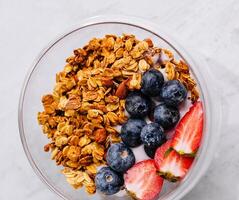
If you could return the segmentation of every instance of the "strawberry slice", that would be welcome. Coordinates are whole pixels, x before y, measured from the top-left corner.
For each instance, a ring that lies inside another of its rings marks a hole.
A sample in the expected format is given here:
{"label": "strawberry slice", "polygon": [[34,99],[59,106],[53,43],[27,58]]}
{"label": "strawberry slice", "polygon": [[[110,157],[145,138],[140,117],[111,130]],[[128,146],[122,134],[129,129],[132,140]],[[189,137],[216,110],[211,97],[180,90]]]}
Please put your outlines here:
{"label": "strawberry slice", "polygon": [[171,146],[171,141],[173,140],[168,140],[167,142],[162,145],[158,148],[157,149],[155,153],[154,159],[155,161],[156,166],[158,169],[166,156],[167,152],[170,150]]}
{"label": "strawberry slice", "polygon": [[193,161],[193,158],[188,157],[184,157],[178,154],[175,150],[171,150],[171,151],[167,156],[162,162],[160,165],[159,170],[159,175],[165,179],[166,179],[172,182],[175,182],[181,179],[185,176]]}
{"label": "strawberry slice", "polygon": [[203,127],[203,109],[202,102],[198,101],[193,104],[193,105],[180,121],[176,128],[175,134],[174,135],[172,139],[172,146],[179,154],[183,155],[187,155],[194,156],[197,151],[199,147],[202,135]]}
{"label": "strawberry slice", "polygon": [[160,192],[162,188],[163,183],[163,179],[159,176],[157,175],[156,168],[154,161],[154,160],[150,159],[149,160],[145,160],[137,163],[131,168],[128,170],[124,176],[126,190],[133,199],[144,200],[151,200],[156,199]]}

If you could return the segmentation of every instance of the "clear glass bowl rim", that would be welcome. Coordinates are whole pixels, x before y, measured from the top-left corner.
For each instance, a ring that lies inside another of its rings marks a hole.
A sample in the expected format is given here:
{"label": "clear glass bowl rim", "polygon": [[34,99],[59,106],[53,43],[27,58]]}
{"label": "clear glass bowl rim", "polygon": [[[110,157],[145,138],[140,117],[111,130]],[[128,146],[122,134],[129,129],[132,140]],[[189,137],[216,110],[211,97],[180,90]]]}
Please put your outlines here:
{"label": "clear glass bowl rim", "polygon": [[35,163],[32,157],[25,138],[23,120],[22,116],[23,112],[23,105],[25,93],[31,75],[39,62],[46,52],[60,40],[73,32],[86,27],[98,24],[111,23],[125,24],[143,29],[155,35],[170,45],[190,66],[192,71],[196,77],[199,86],[202,93],[201,97],[203,102],[205,111],[204,136],[201,147],[199,151],[200,156],[197,157],[197,163],[192,168],[179,186],[163,198],[169,200],[179,200],[189,192],[198,182],[207,170],[212,159],[213,155],[220,132],[221,122],[221,114],[222,110],[220,98],[214,90],[215,86],[213,79],[209,71],[203,73],[197,68],[198,64],[195,59],[192,59],[184,49],[167,33],[166,33],[155,24],[144,19],[138,18],[132,16],[112,15],[106,15],[102,16],[95,16],[82,21],[82,23],[77,24],[70,28],[51,42],[40,52],[26,75],[20,96],[18,110],[18,123],[20,136],[23,147],[28,160],[34,171],[38,176],[48,187],[52,191],[65,200],[69,200],[64,194],[52,185],[45,177]]}

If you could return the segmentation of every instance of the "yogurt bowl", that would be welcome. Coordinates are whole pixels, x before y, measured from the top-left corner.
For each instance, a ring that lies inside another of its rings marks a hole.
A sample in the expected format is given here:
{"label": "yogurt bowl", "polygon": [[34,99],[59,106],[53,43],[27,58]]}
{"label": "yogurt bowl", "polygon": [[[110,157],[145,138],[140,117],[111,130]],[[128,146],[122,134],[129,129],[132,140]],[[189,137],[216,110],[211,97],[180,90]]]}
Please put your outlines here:
{"label": "yogurt bowl", "polygon": [[[213,85],[213,79],[208,71],[204,60],[199,58],[196,53],[191,56],[167,34],[165,33],[156,25],[144,20],[132,17],[124,16],[101,16],[86,20],[81,24],[75,26],[52,42],[39,54],[26,77],[19,103],[18,119],[20,135],[24,150],[31,165],[35,172],[44,183],[55,193],[66,200],[90,199],[94,200],[105,199],[127,199],[128,197],[122,192],[112,196],[103,196],[98,193],[91,196],[85,193],[84,189],[75,190],[65,181],[65,177],[59,173],[61,168],[56,166],[55,163],[50,160],[49,155],[42,150],[48,140],[43,134],[37,122],[36,115],[38,111],[42,110],[40,99],[43,94],[51,92],[55,81],[55,74],[61,70],[65,64],[65,60],[66,56],[71,55],[73,49],[76,49],[86,44],[91,38],[98,37],[102,37],[107,34],[121,35],[124,33],[134,34],[139,39],[151,38],[155,45],[168,49],[173,52],[175,57],[185,61],[190,67],[191,73],[197,83],[200,94],[200,99],[203,103],[204,111],[204,123],[203,138],[198,153],[188,174],[182,181],[173,184],[165,183],[159,198],[161,200],[176,200],[180,199],[192,189],[207,170],[214,153],[218,136],[220,131],[221,119],[221,114],[220,99],[215,92]],[[142,149],[136,149],[136,158],[141,159],[141,155]]]}

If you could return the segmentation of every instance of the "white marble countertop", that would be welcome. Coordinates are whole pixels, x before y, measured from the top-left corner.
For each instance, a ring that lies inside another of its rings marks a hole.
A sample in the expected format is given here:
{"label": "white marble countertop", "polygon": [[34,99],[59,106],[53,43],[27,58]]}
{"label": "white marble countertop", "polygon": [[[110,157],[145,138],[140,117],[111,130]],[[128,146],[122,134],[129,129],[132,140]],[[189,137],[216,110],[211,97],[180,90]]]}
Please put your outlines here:
{"label": "white marble countertop", "polygon": [[142,17],[156,23],[163,29],[171,34],[177,40],[184,45],[185,49],[194,49],[206,56],[211,68],[217,79],[220,93],[223,97],[224,119],[218,150],[208,172],[188,195],[183,199],[188,200],[239,200],[239,130],[238,116],[239,110],[239,10],[239,0],[206,0],[202,1],[188,0],[181,1],[171,0],[153,0],[149,1],[125,0],[89,0],[85,1],[77,0],[40,0],[36,1],[28,0],[0,0],[0,69],[1,73],[0,80],[0,133],[2,137],[2,142],[0,146],[0,200],[18,199],[31,200],[54,200],[59,198],[50,191],[46,187],[33,172],[27,160],[22,148],[18,131],[17,117],[18,98],[24,77],[30,65],[41,49],[58,34],[72,25],[79,23],[82,19],[96,15],[107,14],[124,14]]}

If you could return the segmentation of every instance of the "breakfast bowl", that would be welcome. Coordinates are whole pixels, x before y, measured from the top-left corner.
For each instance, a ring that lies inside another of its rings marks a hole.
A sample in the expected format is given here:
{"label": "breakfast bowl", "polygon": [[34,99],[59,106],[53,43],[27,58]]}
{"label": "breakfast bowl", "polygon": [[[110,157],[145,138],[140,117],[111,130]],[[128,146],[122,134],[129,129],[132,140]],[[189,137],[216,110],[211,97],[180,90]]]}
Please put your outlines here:
{"label": "breakfast bowl", "polygon": [[65,58],[71,55],[73,50],[83,46],[91,39],[96,37],[100,38],[107,34],[121,35],[125,33],[132,34],[141,40],[149,38],[153,41],[155,45],[172,51],[175,57],[182,60],[190,66],[190,71],[197,84],[204,110],[204,116],[203,135],[200,147],[194,160],[193,164],[185,178],[179,182],[175,183],[165,183],[162,191],[158,199],[163,200],[176,200],[180,199],[194,187],[205,173],[212,159],[216,146],[217,139],[220,133],[221,115],[220,99],[215,91],[213,77],[208,69],[207,64],[204,59],[194,52],[188,53],[178,43],[173,40],[171,36],[163,31],[154,24],[144,20],[132,17],[124,16],[102,16],[89,19],[73,27],[68,31],[60,36],[52,42],[39,54],[26,77],[21,94],[19,103],[18,118],[20,135],[23,147],[27,157],[33,169],[40,179],[55,193],[66,200],[90,199],[94,200],[105,199],[125,199],[129,198],[125,193],[109,196],[105,196],[98,193],[90,196],[82,189],[75,190],[65,181],[65,177],[58,172],[63,169],[52,162],[49,155],[43,151],[44,145],[48,143],[48,139],[42,132],[36,118],[37,113],[42,110],[41,99],[42,95],[51,92],[55,82],[55,77],[56,73],[62,70],[65,65]]}

